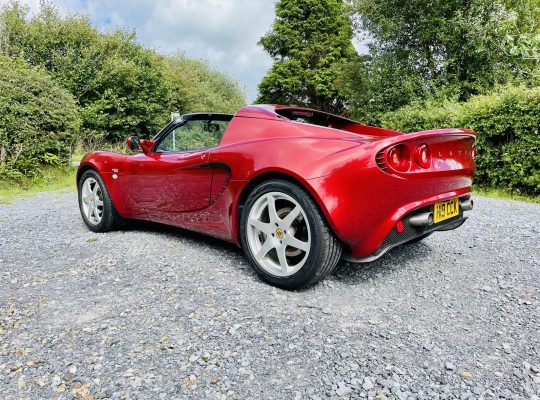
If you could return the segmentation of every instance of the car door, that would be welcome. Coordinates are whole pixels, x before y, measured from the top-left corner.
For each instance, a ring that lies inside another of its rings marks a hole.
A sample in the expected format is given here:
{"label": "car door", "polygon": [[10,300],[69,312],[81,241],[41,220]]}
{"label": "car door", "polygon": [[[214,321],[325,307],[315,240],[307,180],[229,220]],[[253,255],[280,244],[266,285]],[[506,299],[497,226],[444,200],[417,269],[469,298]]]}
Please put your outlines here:
{"label": "car door", "polygon": [[183,212],[199,210],[208,207],[210,200],[212,181],[212,169],[208,164],[209,149],[218,145],[220,136],[215,123],[203,115],[197,115],[192,119],[174,125],[157,140],[153,150],[148,155],[140,154],[133,156],[127,191],[128,195],[135,206],[141,210],[153,212]]}

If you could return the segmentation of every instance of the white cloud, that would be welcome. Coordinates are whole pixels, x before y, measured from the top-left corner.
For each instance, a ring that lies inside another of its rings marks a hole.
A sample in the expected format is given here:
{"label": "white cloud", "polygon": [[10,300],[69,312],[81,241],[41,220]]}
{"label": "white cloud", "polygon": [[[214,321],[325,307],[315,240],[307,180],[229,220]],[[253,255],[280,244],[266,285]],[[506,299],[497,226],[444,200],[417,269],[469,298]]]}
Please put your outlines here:
{"label": "white cloud", "polygon": [[[182,50],[192,57],[207,59],[213,67],[228,73],[245,87],[248,95],[248,101],[253,101],[257,91],[256,87],[271,65],[271,59],[257,43],[262,35],[268,31],[273,21],[275,0],[120,0],[116,1],[104,0],[57,0],[53,2],[62,13],[80,12],[89,14],[93,22],[101,29],[111,29],[117,27],[124,27],[136,30],[139,42],[166,53]],[[39,6],[39,0],[22,0],[35,11]],[[8,0],[0,0],[1,5]]]}

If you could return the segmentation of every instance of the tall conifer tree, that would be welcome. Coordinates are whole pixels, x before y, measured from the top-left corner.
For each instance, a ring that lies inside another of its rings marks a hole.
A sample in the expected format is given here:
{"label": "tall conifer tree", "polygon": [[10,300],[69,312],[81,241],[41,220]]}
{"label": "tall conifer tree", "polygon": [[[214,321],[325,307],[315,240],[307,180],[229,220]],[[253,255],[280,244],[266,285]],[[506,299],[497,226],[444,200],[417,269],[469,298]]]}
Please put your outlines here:
{"label": "tall conifer tree", "polygon": [[258,103],[269,103],[303,105],[340,113],[344,107],[344,102],[337,89],[337,82],[344,64],[357,55],[352,44],[352,30],[347,7],[343,0],[279,0],[276,5],[276,17],[272,29],[259,42],[273,59],[275,63],[259,85]]}

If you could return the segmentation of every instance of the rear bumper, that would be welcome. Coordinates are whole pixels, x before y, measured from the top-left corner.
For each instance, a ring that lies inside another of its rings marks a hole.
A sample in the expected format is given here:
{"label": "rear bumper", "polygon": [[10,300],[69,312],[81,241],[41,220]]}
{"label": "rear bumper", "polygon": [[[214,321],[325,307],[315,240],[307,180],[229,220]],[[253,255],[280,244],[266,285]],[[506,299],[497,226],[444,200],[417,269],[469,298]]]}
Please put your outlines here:
{"label": "rear bumper", "polygon": [[[353,258],[360,259],[371,257],[382,252],[381,246],[398,222],[410,213],[441,201],[464,197],[470,195],[475,166],[473,156],[474,136],[460,130],[425,132],[365,143],[360,147],[341,152],[325,170],[329,174],[306,180],[311,192],[321,207],[334,234],[342,241]],[[426,169],[412,162],[407,172],[396,172],[387,163],[386,148],[398,142],[405,144],[411,154],[422,144],[428,143],[432,156],[430,166]]]}
{"label": "rear bumper", "polygon": [[361,169],[309,180],[312,193],[320,205],[333,232],[345,244],[345,252],[355,259],[364,259],[380,253],[381,246],[400,220],[409,214],[442,201],[454,198],[466,198],[471,196],[472,172],[463,170],[446,171],[441,173],[416,174],[406,178],[388,175],[374,165],[369,168]]}
{"label": "rear bumper", "polygon": [[391,249],[402,244],[428,235],[434,232],[439,231],[453,230],[461,226],[468,218],[464,213],[472,210],[472,198],[470,194],[459,197],[460,207],[460,211],[458,215],[449,219],[436,224],[428,223],[419,225],[417,221],[428,215],[433,213],[434,204],[429,205],[414,210],[401,217],[399,221],[403,222],[403,230],[399,232],[396,225],[387,235],[374,253],[368,256],[362,257],[354,257],[351,252],[343,254],[343,259],[348,261],[357,263],[374,261]]}

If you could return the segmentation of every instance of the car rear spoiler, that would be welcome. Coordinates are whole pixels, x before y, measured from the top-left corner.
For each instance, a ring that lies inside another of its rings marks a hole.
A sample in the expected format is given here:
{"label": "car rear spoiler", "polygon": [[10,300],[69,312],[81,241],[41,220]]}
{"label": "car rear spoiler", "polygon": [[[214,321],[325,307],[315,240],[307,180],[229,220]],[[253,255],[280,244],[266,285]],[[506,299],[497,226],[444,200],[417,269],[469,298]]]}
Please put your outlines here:
{"label": "car rear spoiler", "polygon": [[476,137],[476,132],[472,130],[463,128],[442,128],[444,129],[439,129],[420,131],[406,134],[408,136],[421,137],[427,136],[426,137],[434,136],[449,135],[467,135],[471,136]]}

